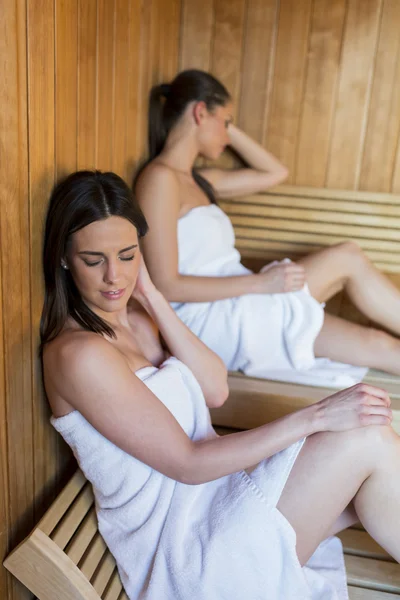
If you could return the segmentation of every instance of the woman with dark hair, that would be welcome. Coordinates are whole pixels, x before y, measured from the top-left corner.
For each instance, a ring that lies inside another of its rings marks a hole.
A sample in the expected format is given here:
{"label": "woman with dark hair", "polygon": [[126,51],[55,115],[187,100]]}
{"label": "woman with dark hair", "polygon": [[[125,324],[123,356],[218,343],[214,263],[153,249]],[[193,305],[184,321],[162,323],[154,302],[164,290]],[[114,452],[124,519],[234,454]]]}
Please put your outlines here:
{"label": "woman with dark hair", "polygon": [[[207,345],[221,356],[229,370],[241,370],[250,375],[266,376],[272,370],[275,378],[294,371],[311,373],[316,363],[315,357],[325,357],[359,366],[374,367],[400,375],[400,341],[388,333],[361,326],[323,312],[322,304],[343,288],[358,308],[368,317],[396,336],[400,336],[400,293],[390,281],[375,269],[356,244],[348,242],[327,248],[293,263],[289,261],[269,264],[254,274],[240,263],[240,255],[234,247],[234,233],[229,219],[215,203],[215,199],[257,193],[283,181],[288,171],[267,151],[232,124],[232,103],[227,90],[211,74],[189,69],[181,73],[169,84],[153,87],[150,96],[149,125],[150,161],[137,178],[136,191],[139,202],[149,224],[149,232],[143,243],[144,256],[151,276],[157,287],[171,303],[180,317]],[[198,155],[215,160],[229,144],[249,166],[243,169],[193,168]]]}
{"label": "woman with dark hair", "polygon": [[361,384],[335,394],[314,405],[253,430],[220,437],[213,431],[207,407],[223,404],[227,394],[227,372],[221,360],[186,328],[151,281],[141,258],[139,239],[146,233],[147,225],[128,187],[117,175],[85,171],[72,174],[54,188],[48,210],[44,247],[45,295],[41,334],[44,383],[53,414],[51,422],[69,444],[94,490],[100,532],[116,559],[123,583],[130,600],[203,600],[284,599],[341,600],[348,597],[340,542],[335,538],[325,539],[358,519],[395,560],[400,561],[399,481],[400,441],[390,426],[392,416],[388,396],[380,389]]}

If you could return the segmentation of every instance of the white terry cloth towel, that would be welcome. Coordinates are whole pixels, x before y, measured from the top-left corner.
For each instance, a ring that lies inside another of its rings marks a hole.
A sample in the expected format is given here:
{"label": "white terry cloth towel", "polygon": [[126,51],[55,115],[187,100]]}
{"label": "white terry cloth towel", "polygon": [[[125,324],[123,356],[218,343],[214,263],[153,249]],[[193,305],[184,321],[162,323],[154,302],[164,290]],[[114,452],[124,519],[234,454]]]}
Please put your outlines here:
{"label": "white terry cloth towel", "polygon": [[[315,340],[323,324],[324,314],[323,306],[312,297],[306,284],[303,290],[297,292],[273,294],[251,294],[212,302],[190,303],[172,303],[173,308],[181,319],[196,335],[222,358],[229,370],[239,370],[250,376],[325,387],[341,388],[348,387],[362,380],[368,369],[327,360],[316,359],[313,350]],[[179,272],[183,275],[202,276],[245,276],[252,273],[240,263],[240,253],[234,248],[235,241],[233,228],[227,215],[215,203],[194,208],[178,221]]]}
{"label": "white terry cloth towel", "polygon": [[[340,541],[336,538],[327,539],[316,551],[306,567],[301,567],[296,554],[296,535],[290,524],[277,508],[280,495],[304,440],[261,462],[250,475],[243,471],[198,485],[189,485],[177,482],[152,469],[119,448],[93,428],[77,410],[63,417],[50,419],[53,425],[71,447],[87,479],[92,483],[100,532],[116,560],[122,581],[130,600],[297,600],[348,600],[343,554]],[[160,368],[148,367],[139,370],[137,374],[174,416],[191,439],[197,441],[216,436],[200,386],[189,369],[175,358],[169,358]]]}

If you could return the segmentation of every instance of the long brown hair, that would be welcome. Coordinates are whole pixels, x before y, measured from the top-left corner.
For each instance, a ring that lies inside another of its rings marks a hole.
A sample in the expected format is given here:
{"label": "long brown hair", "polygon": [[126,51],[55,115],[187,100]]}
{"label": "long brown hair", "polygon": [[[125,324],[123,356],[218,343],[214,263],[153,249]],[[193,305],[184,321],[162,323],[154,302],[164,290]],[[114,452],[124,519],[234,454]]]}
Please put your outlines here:
{"label": "long brown hair", "polygon": [[69,270],[62,268],[61,263],[64,258],[72,235],[79,230],[93,222],[113,216],[119,216],[131,222],[137,230],[139,237],[145,235],[148,228],[146,220],[129,187],[119,176],[111,172],[89,171],[78,171],[68,176],[56,185],[51,195],[46,221],[43,252],[43,267],[45,290],[44,304],[41,317],[40,332],[41,339],[40,352],[42,352],[44,345],[56,337],[70,316],[86,330],[115,337],[113,329],[86,305],[77,289]]}

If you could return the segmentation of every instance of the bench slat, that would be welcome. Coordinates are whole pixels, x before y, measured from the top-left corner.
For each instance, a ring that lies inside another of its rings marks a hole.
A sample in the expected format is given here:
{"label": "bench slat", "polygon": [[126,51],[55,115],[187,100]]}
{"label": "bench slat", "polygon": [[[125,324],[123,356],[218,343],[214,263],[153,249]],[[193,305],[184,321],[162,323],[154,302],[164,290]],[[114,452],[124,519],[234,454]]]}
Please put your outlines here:
{"label": "bench slat", "polygon": [[348,586],[349,598],[351,600],[399,600],[399,595],[390,593],[373,590],[369,590],[369,589],[351,586]]}
{"label": "bench slat", "polygon": [[94,501],[92,487],[89,483],[83,489],[79,496],[75,500],[68,510],[65,515],[60,521],[51,535],[52,540],[63,550],[90,509]]}
{"label": "bench slat", "polygon": [[84,554],[97,531],[97,519],[94,505],[90,510],[79,528],[69,543],[65,550],[70,559],[76,564],[78,564]]}
{"label": "bench slat", "polygon": [[81,561],[78,565],[82,572],[88,580],[90,580],[99,564],[107,548],[105,543],[99,532],[97,533],[89,547],[88,551],[83,557]]}
{"label": "bench slat", "polygon": [[91,580],[91,584],[100,596],[102,595],[108,584],[116,566],[115,560],[112,554],[108,550],[104,555],[100,564],[94,575]]}
{"label": "bench slat", "polygon": [[59,495],[56,500],[51,506],[39,522],[37,527],[42,530],[45,534],[49,535],[53,530],[82,489],[87,484],[87,480],[79,469]]}
{"label": "bench slat", "polygon": [[400,594],[400,564],[389,562],[345,554],[345,562],[347,574],[347,580],[349,585],[365,587],[376,590]]}
{"label": "bench slat", "polygon": [[108,586],[105,592],[102,596],[102,600],[118,600],[122,589],[122,585],[119,576],[118,570],[116,567],[111,578]]}
{"label": "bench slat", "polygon": [[355,529],[346,529],[337,535],[341,539],[345,553],[350,554],[394,562],[394,559],[382,548],[379,545],[366,531]]}

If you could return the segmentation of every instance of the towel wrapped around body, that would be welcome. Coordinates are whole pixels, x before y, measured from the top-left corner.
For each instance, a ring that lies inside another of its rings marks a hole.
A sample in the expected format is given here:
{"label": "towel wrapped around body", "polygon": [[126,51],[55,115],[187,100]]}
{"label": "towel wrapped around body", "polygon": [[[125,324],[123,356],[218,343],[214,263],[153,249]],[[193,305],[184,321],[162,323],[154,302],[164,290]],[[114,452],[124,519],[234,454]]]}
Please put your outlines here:
{"label": "towel wrapped around body", "polygon": [[[314,354],[314,344],[323,324],[324,316],[324,307],[310,295],[307,284],[298,292],[267,294],[249,294],[211,302],[171,303],[179,317],[201,340],[221,357],[229,370],[239,370],[251,376],[311,385],[341,388],[349,387],[362,380],[368,369],[331,361],[325,358],[316,358]],[[195,207],[178,220],[177,237],[178,241],[179,271],[181,275],[216,277],[245,276],[253,273],[240,263],[240,253],[235,248],[235,235],[229,218],[215,203]]]}
{"label": "towel wrapped around body", "polygon": [[[199,485],[188,485],[172,480],[139,461],[119,448],[93,428],[77,410],[64,416],[50,419],[53,425],[71,447],[85,475],[93,487],[100,532],[116,560],[122,581],[130,600],[273,600],[344,600],[348,598],[341,543],[337,538],[330,538],[321,544],[307,565],[302,568],[296,556],[296,538],[294,530],[277,508],[279,497],[304,440],[260,463],[249,475],[243,471]],[[200,441],[215,435],[201,389],[192,373],[183,363],[172,357],[159,367],[145,367],[136,374],[171,412],[191,439]]]}

